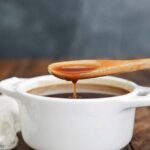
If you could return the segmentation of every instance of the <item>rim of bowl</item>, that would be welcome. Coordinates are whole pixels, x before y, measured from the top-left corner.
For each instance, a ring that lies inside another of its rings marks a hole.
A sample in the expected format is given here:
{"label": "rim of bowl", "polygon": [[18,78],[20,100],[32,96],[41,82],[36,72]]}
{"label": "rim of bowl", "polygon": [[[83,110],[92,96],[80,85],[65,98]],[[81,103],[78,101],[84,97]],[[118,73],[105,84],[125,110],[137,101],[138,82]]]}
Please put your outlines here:
{"label": "rim of bowl", "polygon": [[[130,96],[135,96],[135,92],[136,93],[139,86],[135,83],[131,81],[118,77],[110,76],[106,76],[102,77],[92,78],[92,79],[96,80],[100,79],[111,80],[118,82],[123,82],[121,83],[127,84],[134,89],[130,92],[129,90],[129,93],[122,95],[115,96],[113,97],[97,98],[93,98],[79,99],[65,98],[49,97],[45,97],[41,95],[37,95],[26,92],[29,90],[25,90],[25,86],[26,86],[34,82],[36,82],[43,79],[44,80],[48,79],[51,80],[55,80],[64,81],[64,80],[54,77],[56,76],[50,75],[42,75],[44,76],[40,76],[29,78],[26,80],[20,83],[19,84],[16,89],[17,94],[24,97],[24,98],[28,98],[33,99],[31,98],[41,101],[45,101],[66,102],[84,102],[98,102],[96,101],[102,102],[108,100],[106,101],[116,100],[116,98],[126,98]],[[88,80],[87,78],[86,80]]]}

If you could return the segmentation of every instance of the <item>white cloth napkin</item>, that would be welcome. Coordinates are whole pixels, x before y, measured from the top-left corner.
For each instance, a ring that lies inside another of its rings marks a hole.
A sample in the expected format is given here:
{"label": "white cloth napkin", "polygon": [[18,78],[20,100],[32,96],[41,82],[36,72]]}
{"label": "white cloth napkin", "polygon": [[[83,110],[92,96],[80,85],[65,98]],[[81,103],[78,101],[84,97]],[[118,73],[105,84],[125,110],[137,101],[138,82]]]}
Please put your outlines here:
{"label": "white cloth napkin", "polygon": [[15,100],[9,97],[4,95],[0,95],[0,150],[10,150],[17,146],[18,140],[16,133],[20,131],[19,111],[18,106],[18,105]]}

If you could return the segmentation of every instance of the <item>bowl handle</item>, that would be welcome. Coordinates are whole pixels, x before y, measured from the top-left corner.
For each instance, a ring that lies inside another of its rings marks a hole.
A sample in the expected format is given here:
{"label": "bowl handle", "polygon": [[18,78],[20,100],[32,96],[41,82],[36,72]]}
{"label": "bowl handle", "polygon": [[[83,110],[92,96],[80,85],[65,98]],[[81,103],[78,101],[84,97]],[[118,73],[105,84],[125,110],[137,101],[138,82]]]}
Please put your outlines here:
{"label": "bowl handle", "polygon": [[137,89],[135,96],[130,97],[132,98],[127,99],[123,99],[123,101],[125,108],[130,108],[139,107],[150,106],[150,87],[145,87],[139,86]]}
{"label": "bowl handle", "polygon": [[15,90],[17,86],[20,82],[24,81],[25,79],[14,77],[10,78],[4,80],[0,82],[0,91],[1,93],[11,97],[17,97],[16,90]]}

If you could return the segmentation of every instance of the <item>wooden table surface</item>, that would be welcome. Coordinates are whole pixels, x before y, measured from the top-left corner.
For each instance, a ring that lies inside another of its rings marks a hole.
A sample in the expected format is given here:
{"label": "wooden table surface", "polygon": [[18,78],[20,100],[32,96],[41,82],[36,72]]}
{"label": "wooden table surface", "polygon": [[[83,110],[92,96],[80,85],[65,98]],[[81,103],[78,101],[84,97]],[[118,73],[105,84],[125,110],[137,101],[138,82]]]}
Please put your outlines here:
{"label": "wooden table surface", "polygon": [[[0,62],[0,80],[14,76],[21,77],[31,77],[48,74],[47,69],[47,65],[52,62],[50,59],[16,59],[18,60],[12,59],[1,59]],[[134,130],[134,134],[131,142],[130,143],[124,150],[150,150],[150,107],[145,107],[143,108],[138,108],[136,112],[135,125]],[[150,88],[150,70],[144,70],[146,71],[142,71],[131,73],[127,73],[117,76],[136,82],[136,83],[145,86],[149,86]],[[21,136],[21,134],[19,134],[19,143],[17,147],[13,150],[33,150],[25,144]]]}

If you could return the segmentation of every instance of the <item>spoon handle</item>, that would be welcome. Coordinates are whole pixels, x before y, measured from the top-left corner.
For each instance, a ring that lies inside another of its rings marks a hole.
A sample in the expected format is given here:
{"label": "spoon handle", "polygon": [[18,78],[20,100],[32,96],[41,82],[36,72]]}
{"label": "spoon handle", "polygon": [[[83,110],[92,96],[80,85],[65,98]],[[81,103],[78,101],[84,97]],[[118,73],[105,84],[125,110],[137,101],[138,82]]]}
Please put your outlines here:
{"label": "spoon handle", "polygon": [[[105,61],[105,59],[102,65],[102,61],[99,61],[100,64],[101,62],[101,64],[96,74],[99,75],[97,74],[102,75],[107,75],[119,73],[130,72],[142,70],[146,69],[150,69],[150,58],[146,58],[148,59],[143,59],[127,60],[107,60]],[[105,67],[100,67],[103,66]],[[107,61],[107,64],[106,62]],[[103,65],[104,64],[106,65]]]}
{"label": "spoon handle", "polygon": [[150,68],[150,59],[148,58],[146,59],[142,59],[132,60],[134,61],[130,60],[132,61],[129,60],[129,62],[131,65],[131,69],[133,69],[133,71],[139,70],[148,69]]}

